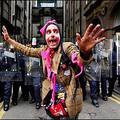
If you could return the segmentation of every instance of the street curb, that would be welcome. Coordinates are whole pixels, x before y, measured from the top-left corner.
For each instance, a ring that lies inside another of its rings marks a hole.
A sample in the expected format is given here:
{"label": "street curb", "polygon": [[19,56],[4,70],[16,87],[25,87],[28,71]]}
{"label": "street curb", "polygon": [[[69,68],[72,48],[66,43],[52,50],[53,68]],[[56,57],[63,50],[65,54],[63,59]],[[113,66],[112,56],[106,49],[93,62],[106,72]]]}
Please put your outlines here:
{"label": "street curb", "polygon": [[120,91],[116,90],[113,91],[118,94],[119,95],[120,95]]}

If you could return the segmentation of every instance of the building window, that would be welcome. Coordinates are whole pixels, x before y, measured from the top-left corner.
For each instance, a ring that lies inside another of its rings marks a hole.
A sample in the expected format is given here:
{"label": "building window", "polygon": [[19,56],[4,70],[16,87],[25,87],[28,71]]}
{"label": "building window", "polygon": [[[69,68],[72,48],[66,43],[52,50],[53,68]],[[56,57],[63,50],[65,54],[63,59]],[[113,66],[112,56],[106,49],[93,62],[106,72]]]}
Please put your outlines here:
{"label": "building window", "polygon": [[62,7],[63,6],[62,2],[64,1],[58,0],[57,1],[57,7]]}
{"label": "building window", "polygon": [[75,23],[77,27],[77,20]]}
{"label": "building window", "polygon": [[16,18],[21,21],[21,10],[17,5],[16,8]]}
{"label": "building window", "polygon": [[69,6],[68,2],[66,5],[66,9],[68,10]]}
{"label": "building window", "polygon": [[78,27],[80,24],[80,19],[78,19]]}
{"label": "building window", "polygon": [[97,1],[95,0],[87,0],[85,1],[86,5],[91,2],[93,1]]}
{"label": "building window", "polygon": [[120,32],[117,32],[116,35],[117,40],[116,43],[119,48],[120,46]]}
{"label": "building window", "polygon": [[3,17],[7,19],[8,21],[9,17],[9,7],[8,3],[4,2],[3,3]]}
{"label": "building window", "polygon": [[8,0],[4,0],[8,3],[10,1]]}
{"label": "building window", "polygon": [[27,7],[27,1],[24,1],[24,8],[26,11]]}
{"label": "building window", "polygon": [[79,10],[80,5],[80,1],[76,1],[77,3],[77,10]]}
{"label": "building window", "polygon": [[88,4],[88,0],[86,0],[85,4],[86,2],[86,6]]}
{"label": "building window", "polygon": [[24,35],[26,35],[26,28],[27,20],[25,19],[27,19],[25,15],[24,17]]}

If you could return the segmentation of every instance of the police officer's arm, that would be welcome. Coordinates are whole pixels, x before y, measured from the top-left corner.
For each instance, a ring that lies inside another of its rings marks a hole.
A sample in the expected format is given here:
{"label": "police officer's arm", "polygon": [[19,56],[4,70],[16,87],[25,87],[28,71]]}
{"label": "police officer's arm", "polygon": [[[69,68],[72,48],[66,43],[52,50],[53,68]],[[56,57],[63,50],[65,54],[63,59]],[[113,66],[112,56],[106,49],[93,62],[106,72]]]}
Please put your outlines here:
{"label": "police officer's arm", "polygon": [[14,47],[14,49],[18,51],[23,53],[24,54],[28,56],[36,57],[40,57],[41,54],[39,53],[43,50],[41,49],[45,49],[43,47],[39,48],[31,48],[21,44],[22,43],[19,43],[12,39],[10,37],[5,26],[2,27],[3,32],[2,33],[5,41]]}

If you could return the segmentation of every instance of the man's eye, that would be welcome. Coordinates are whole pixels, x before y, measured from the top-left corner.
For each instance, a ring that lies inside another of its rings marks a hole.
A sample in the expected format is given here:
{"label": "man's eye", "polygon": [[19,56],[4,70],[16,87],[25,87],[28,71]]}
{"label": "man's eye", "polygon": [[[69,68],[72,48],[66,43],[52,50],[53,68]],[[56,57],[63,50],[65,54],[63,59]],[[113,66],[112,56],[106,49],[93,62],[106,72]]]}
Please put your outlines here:
{"label": "man's eye", "polygon": [[58,33],[58,30],[55,30],[54,33]]}
{"label": "man's eye", "polygon": [[45,32],[48,34],[49,34],[52,32],[50,31]]}

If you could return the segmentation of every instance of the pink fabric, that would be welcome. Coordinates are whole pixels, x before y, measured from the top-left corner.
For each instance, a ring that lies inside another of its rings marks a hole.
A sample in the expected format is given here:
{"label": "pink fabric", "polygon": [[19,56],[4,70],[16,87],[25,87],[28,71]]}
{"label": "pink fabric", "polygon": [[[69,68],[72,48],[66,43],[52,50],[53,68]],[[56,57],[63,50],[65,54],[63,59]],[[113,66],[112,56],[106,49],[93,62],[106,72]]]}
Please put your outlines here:
{"label": "pink fabric", "polygon": [[49,47],[46,51],[42,51],[41,54],[42,58],[45,59],[46,59],[46,61],[45,65],[47,69],[47,76],[50,81],[51,66],[50,62],[51,63],[50,53],[50,49]]}
{"label": "pink fabric", "polygon": [[83,64],[79,61],[77,59],[77,53],[76,52],[72,54],[71,58],[72,62],[78,65],[81,71],[79,71],[81,72],[76,75],[75,74],[75,78],[76,78],[81,75],[81,74],[83,71]]}
{"label": "pink fabric", "polygon": [[52,99],[53,102],[52,107],[54,107],[55,99],[55,91],[56,81],[57,77],[56,79],[56,74],[54,73],[52,74],[53,86]]}
{"label": "pink fabric", "polygon": [[[56,81],[57,77],[56,79],[56,74],[53,72],[51,70],[51,63],[50,65],[51,61],[50,54],[51,49],[49,48],[45,51],[41,52],[41,55],[43,59],[46,59],[46,63],[45,63],[47,70],[47,76],[48,78],[51,82],[53,90],[52,94],[52,98],[53,106],[54,108],[55,96],[55,91]],[[51,73],[52,72],[52,77],[50,77]]]}
{"label": "pink fabric", "polygon": [[[55,96],[55,92],[56,78],[56,74],[54,73],[51,71],[51,61],[50,54],[51,49],[49,48],[45,51],[41,52],[41,55],[43,59],[46,59],[46,61],[45,65],[47,69],[47,76],[50,81],[51,79],[51,82],[53,90],[52,95],[53,106],[54,108]],[[56,23],[56,20],[50,20],[48,21],[47,21],[45,25],[40,29],[40,31],[42,35],[43,37],[45,33],[46,26],[51,23],[52,25],[52,23]],[[52,72],[52,73],[52,77],[50,79],[51,72]]]}
{"label": "pink fabric", "polygon": [[56,23],[56,20],[48,20],[45,24],[40,30],[40,31],[43,37],[45,33],[45,29],[46,27],[49,23],[53,24],[51,23]]}

